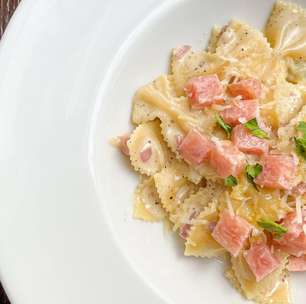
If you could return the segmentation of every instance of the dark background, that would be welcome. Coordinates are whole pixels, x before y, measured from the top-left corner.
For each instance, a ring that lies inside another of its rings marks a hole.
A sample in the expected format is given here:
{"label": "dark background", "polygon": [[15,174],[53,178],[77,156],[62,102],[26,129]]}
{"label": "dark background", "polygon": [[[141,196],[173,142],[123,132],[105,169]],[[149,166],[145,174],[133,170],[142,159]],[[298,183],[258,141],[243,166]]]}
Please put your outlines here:
{"label": "dark background", "polygon": [[[0,38],[1,40],[1,38],[10,19],[13,13],[20,2],[22,0],[0,0]],[[10,303],[0,282],[0,304],[10,304]],[[1,45],[1,41],[0,41],[0,45]]]}

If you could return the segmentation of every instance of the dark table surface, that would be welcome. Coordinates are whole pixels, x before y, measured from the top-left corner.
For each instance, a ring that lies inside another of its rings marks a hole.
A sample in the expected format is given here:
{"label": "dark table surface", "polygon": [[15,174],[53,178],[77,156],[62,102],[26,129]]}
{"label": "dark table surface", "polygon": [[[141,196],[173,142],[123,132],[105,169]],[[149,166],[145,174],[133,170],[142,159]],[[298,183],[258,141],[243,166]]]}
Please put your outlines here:
{"label": "dark table surface", "polygon": [[[21,0],[0,0],[0,40],[10,19]],[[0,304],[10,304],[10,302],[7,297],[5,292],[0,282]]]}

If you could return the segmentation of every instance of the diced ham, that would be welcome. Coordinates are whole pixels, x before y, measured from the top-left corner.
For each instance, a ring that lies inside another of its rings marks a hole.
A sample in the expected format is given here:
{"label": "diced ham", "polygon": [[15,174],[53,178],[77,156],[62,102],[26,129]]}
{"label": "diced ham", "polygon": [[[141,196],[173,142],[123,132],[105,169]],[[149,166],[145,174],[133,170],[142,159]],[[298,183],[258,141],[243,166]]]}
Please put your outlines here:
{"label": "diced ham", "polygon": [[233,128],[231,135],[231,138],[235,146],[241,151],[245,153],[255,154],[258,155],[265,154],[267,153],[269,149],[269,145],[267,141],[268,140],[262,139],[252,135],[249,130],[242,125],[238,125]]}
{"label": "diced ham", "polygon": [[127,156],[129,156],[129,150],[127,144],[128,139],[129,141],[130,135],[131,134],[123,134],[125,135],[119,136],[119,148],[122,153]]}
{"label": "diced ham", "polygon": [[302,222],[299,222],[298,219],[296,212],[290,212],[282,219],[281,224],[282,225],[288,229],[287,233],[285,234],[283,238],[288,240],[291,239],[295,238],[299,236],[302,231],[303,233],[303,228],[302,226],[304,222],[303,217],[302,215]]}
{"label": "diced ham", "polygon": [[299,272],[306,271],[306,255],[304,255],[300,257],[290,256],[289,259],[288,270],[294,272]]}
{"label": "diced ham", "polygon": [[306,182],[300,182],[299,184],[292,188],[291,193],[292,195],[297,196],[301,196],[305,194],[306,192]]}
{"label": "diced ham", "polygon": [[245,241],[248,237],[250,233],[251,229],[251,225],[245,220],[238,216],[232,216],[229,211],[225,210],[220,214],[220,218],[214,229],[212,233],[212,237],[222,246],[234,256],[237,256],[242,248]]}
{"label": "diced ham", "polygon": [[246,122],[256,117],[256,115],[258,111],[258,101],[254,99],[255,100],[234,100],[230,106],[222,111],[220,114],[224,121],[228,124],[232,126],[234,126],[238,124]]}
{"label": "diced ham", "polygon": [[[188,238],[192,225],[190,224],[184,223],[186,224],[184,224],[180,227],[180,231],[179,234],[182,238],[186,240]],[[191,221],[199,214],[199,211],[193,211],[188,218],[190,222]]]}
{"label": "diced ham", "polygon": [[213,147],[210,157],[210,164],[216,171],[219,176],[223,178],[227,177],[231,175],[236,177],[240,175],[244,168],[245,162],[245,155],[235,146],[234,146],[232,142],[227,140],[218,140]]}
{"label": "diced ham", "polygon": [[250,249],[246,253],[245,259],[255,277],[257,282],[261,281],[264,278],[275,270],[280,265],[280,261],[273,255],[270,249],[267,244],[261,241],[251,243]]}
{"label": "diced ham", "polygon": [[141,160],[145,163],[146,162],[151,158],[152,153],[152,149],[151,147],[147,147],[145,148],[140,152],[140,156]]}
{"label": "diced ham", "polygon": [[173,50],[173,54],[176,60],[178,60],[182,59],[189,50],[191,50],[191,46],[187,45],[183,45],[179,47],[178,47]]}
{"label": "diced ham", "polygon": [[306,236],[303,229],[303,226],[305,222],[303,218],[306,214],[305,212],[303,212],[302,221],[301,223],[298,222],[298,218],[295,212],[291,212],[284,218],[281,224],[289,230],[280,238],[275,238],[273,242],[282,250],[294,256],[299,257],[306,254]]}
{"label": "diced ham", "polygon": [[285,235],[281,240],[274,240],[274,242],[278,244],[280,249],[292,255],[299,257],[305,254],[306,254],[306,238],[304,232],[302,232],[298,237],[294,238],[291,239],[289,235]]}
{"label": "diced ham", "polygon": [[218,76],[214,74],[215,75],[203,76],[195,77],[190,79],[187,83],[184,89],[190,101],[191,108],[196,109],[202,109],[215,103],[223,103],[223,88]]}
{"label": "diced ham", "polygon": [[293,156],[289,155],[281,154],[268,154],[264,156],[263,163],[263,169],[259,176],[256,178],[255,182],[260,185],[266,187],[276,189],[291,189],[293,185],[292,183],[296,173],[296,162]]}
{"label": "diced ham", "polygon": [[250,78],[248,79],[240,80],[240,81],[232,83],[228,85],[228,90],[232,96],[242,96],[242,99],[259,99],[261,96],[262,87],[260,81],[254,78]]}
{"label": "diced ham", "polygon": [[189,224],[184,224],[180,227],[180,231],[179,234],[182,238],[186,240],[188,238],[191,227],[191,225]]}
{"label": "diced ham", "polygon": [[183,139],[179,146],[178,145],[178,150],[182,156],[184,160],[193,164],[197,165],[201,163],[206,159],[208,158],[212,148],[212,144],[210,140],[196,130],[191,130]]}

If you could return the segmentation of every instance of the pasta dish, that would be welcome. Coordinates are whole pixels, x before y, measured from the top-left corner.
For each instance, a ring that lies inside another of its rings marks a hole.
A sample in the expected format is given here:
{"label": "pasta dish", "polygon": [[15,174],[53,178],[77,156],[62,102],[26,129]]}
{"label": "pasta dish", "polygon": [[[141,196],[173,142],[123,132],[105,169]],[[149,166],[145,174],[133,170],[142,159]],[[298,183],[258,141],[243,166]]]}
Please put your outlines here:
{"label": "pasta dish", "polygon": [[233,286],[247,299],[260,304],[282,304],[291,303],[288,283],[290,272],[306,272],[306,187],[306,11],[295,4],[277,1],[263,31],[256,29],[242,21],[232,20],[224,27],[214,26],[206,50],[194,51],[191,46],[183,45],[173,49],[168,75],[162,75],[137,90],[133,100],[132,119],[135,128],[131,133],[115,138],[115,143],[130,160],[133,169],[139,173],[139,183],[135,191],[134,217],[149,222],[171,222],[171,229],[179,234],[185,244],[184,256],[225,259],[225,275]]}

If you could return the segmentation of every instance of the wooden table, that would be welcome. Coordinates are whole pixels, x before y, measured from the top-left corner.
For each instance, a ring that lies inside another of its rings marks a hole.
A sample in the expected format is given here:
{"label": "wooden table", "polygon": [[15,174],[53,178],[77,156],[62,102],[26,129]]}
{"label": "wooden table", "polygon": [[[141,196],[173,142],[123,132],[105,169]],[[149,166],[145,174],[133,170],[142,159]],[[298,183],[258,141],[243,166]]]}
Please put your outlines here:
{"label": "wooden table", "polygon": [[[0,0],[0,40],[8,23],[11,17],[21,0]],[[10,304],[5,292],[2,287],[1,282],[0,284],[0,304]]]}
{"label": "wooden table", "polygon": [[0,0],[0,38],[1,38],[6,27],[11,17],[21,0]]}

